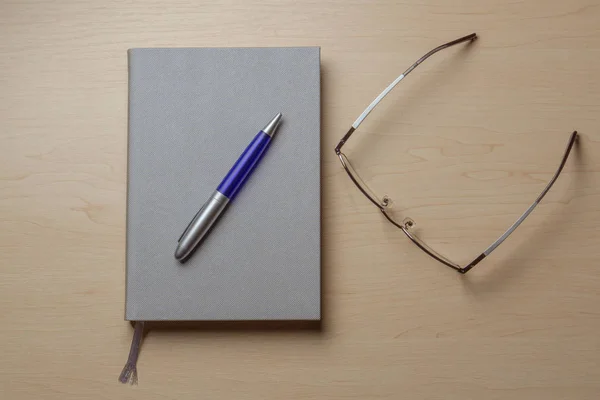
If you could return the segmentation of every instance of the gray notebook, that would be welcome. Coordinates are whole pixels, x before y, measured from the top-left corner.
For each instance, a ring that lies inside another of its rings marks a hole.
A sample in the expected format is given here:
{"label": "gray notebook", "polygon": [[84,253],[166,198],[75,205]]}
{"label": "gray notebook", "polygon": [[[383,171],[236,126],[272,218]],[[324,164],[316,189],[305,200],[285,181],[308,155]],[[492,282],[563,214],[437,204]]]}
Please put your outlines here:
{"label": "gray notebook", "polygon": [[[315,47],[298,48],[221,48],[129,49],[129,126],[128,159],[126,320],[138,321],[219,320],[319,320],[321,307],[320,260],[320,49]],[[277,112],[283,113],[283,120],[267,152],[248,181],[192,257],[184,265],[175,260],[174,253],[178,238],[200,207],[209,197],[252,139]]]}

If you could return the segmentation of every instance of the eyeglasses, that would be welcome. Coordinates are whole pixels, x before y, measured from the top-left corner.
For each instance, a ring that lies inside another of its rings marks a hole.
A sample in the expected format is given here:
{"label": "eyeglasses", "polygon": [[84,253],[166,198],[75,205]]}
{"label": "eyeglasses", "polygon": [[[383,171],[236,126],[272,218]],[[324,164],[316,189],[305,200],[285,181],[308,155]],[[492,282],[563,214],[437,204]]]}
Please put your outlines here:
{"label": "eyeglasses", "polygon": [[493,251],[527,218],[551,188],[561,173],[578,136],[576,131],[571,134],[565,151],[557,171],[542,192],[520,217],[494,242],[484,251],[464,267],[450,260],[433,249],[417,236],[414,231],[414,222],[410,217],[398,222],[389,211],[391,201],[387,196],[379,197],[367,186],[357,173],[347,157],[342,151],[342,147],[370,113],[395,86],[425,60],[439,51],[460,43],[474,41],[477,37],[476,33],[468,35],[434,48],[419,59],[397,78],[376,97],[355,121],[336,147],[335,151],[339,158],[343,167],[352,181],[364,196],[381,211],[387,220],[402,231],[413,243],[430,256],[445,265],[463,274],[467,272],[489,255]]}

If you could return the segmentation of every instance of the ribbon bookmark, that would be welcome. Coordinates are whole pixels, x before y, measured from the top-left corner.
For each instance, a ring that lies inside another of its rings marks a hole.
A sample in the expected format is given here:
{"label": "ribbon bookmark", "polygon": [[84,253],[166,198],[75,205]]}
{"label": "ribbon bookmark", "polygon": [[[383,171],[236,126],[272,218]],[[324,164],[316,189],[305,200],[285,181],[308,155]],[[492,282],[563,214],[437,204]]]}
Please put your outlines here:
{"label": "ribbon bookmark", "polygon": [[132,385],[137,385],[138,381],[137,374],[137,362],[141,346],[143,336],[144,328],[144,321],[136,321],[135,324],[134,333],[128,358],[127,362],[124,367],[119,377],[119,381],[124,384],[128,383],[128,382]]}

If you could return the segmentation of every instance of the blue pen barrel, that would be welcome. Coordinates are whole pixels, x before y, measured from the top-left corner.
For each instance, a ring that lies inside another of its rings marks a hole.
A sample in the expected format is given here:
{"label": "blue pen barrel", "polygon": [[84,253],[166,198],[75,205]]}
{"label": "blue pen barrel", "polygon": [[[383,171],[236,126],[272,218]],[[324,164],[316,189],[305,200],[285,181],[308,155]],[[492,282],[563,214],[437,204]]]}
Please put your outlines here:
{"label": "blue pen barrel", "polygon": [[183,263],[192,253],[195,248],[210,230],[221,214],[226,209],[228,204],[237,194],[268,148],[272,137],[275,133],[283,115],[279,112],[253,139],[227,174],[216,190],[197,213],[188,225],[179,239],[174,255],[176,259]]}
{"label": "blue pen barrel", "polygon": [[263,154],[267,149],[271,141],[271,137],[262,131],[260,131],[240,156],[234,165],[229,171],[217,189],[223,195],[232,200],[241,188]]}

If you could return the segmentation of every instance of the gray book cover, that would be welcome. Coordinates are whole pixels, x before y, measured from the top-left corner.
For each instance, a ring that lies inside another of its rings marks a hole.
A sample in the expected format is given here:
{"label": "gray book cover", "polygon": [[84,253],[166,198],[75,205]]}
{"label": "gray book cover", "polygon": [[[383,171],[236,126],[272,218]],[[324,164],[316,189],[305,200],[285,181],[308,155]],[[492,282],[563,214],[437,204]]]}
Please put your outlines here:
{"label": "gray book cover", "polygon": [[[321,312],[320,173],[320,49],[316,47],[296,48],[165,48],[129,50],[129,106],[126,289],[125,319],[135,321],[319,320]],[[284,118],[267,152],[243,188],[192,257],[183,265],[173,258],[177,240],[197,211],[214,190],[252,139],[280,111]]]}

